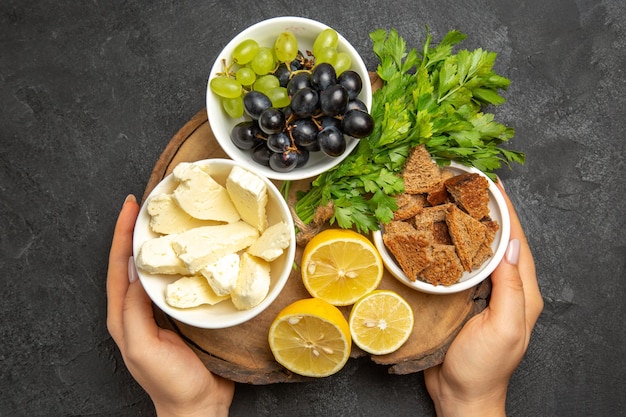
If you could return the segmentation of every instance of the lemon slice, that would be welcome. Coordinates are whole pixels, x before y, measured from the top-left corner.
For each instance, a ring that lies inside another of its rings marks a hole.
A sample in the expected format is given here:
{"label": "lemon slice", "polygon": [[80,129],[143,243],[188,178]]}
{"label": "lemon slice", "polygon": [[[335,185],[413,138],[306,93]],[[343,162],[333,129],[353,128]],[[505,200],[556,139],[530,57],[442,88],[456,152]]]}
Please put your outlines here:
{"label": "lemon slice", "polygon": [[344,306],[353,304],[361,297],[377,288],[382,278],[384,269],[381,257],[374,245],[364,236],[351,230],[339,229],[328,229],[321,232],[311,239],[303,251],[302,264],[302,280],[309,293],[314,297],[320,298],[336,306]]}
{"label": "lemon slice", "polygon": [[395,292],[387,290],[377,290],[363,297],[353,305],[349,318],[349,325],[353,342],[364,351],[374,355],[381,355],[393,352],[400,348],[408,339],[413,329],[414,323],[414,313],[408,302]]}
{"label": "lemon slice", "polygon": [[295,302],[287,306],[277,315],[269,329],[268,338],[270,348],[277,362],[292,372],[300,375],[312,377],[323,377],[331,375],[341,370],[349,358],[351,347],[351,339],[348,323],[338,308],[320,299],[306,298]]}

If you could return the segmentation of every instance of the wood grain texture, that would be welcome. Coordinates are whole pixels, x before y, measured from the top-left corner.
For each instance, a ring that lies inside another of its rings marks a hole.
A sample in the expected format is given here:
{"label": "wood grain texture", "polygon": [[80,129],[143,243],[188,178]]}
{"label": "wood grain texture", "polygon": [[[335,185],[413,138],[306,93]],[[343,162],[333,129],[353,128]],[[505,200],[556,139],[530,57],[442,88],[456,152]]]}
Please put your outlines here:
{"label": "wood grain texture", "polygon": [[[174,320],[155,307],[155,318],[160,326],[177,332],[196,353],[212,372],[237,382],[262,385],[275,383],[304,381],[308,378],[293,374],[282,367],[274,360],[267,341],[267,335],[271,322],[282,308],[294,301],[309,296],[301,281],[300,275],[295,269],[281,295],[268,309],[250,321],[234,327],[223,329],[199,329]],[[435,295],[427,294],[408,288],[386,272],[379,288],[394,290],[406,298],[413,308],[415,315],[415,324],[411,337],[397,352],[386,355],[372,357],[373,362],[388,367],[389,373],[402,374],[414,373],[441,363],[450,343],[466,321],[485,307],[490,291],[489,279],[476,287],[457,294],[447,295]],[[171,172],[178,163],[195,161],[210,158],[226,158],[226,155],[216,142],[203,109],[192,118],[171,140],[156,164],[144,193],[144,200],[155,185]],[[354,358],[368,355],[354,345],[350,356]],[[300,263],[302,250],[300,246],[296,253],[296,263]],[[342,307],[345,317],[349,315],[349,307]],[[307,187],[308,183],[299,183],[298,187]]]}

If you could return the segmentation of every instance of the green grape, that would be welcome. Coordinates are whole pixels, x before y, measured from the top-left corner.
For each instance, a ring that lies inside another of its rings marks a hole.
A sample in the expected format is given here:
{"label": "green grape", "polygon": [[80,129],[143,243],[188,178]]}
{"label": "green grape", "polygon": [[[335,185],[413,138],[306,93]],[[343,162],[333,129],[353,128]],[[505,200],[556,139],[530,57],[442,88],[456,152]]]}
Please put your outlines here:
{"label": "green grape", "polygon": [[334,66],[336,62],[337,58],[337,49],[332,47],[326,47],[319,50],[315,55],[315,60],[316,64],[324,63],[328,63]]}
{"label": "green grape", "polygon": [[240,97],[232,98],[222,98],[222,106],[226,112],[229,116],[236,119],[243,116],[244,112],[243,95],[238,96]]}
{"label": "green grape", "polygon": [[254,71],[250,68],[246,67],[242,67],[236,71],[235,75],[235,79],[243,86],[249,86],[254,83],[256,79],[256,75]]}
{"label": "green grape", "polygon": [[280,83],[277,77],[271,74],[266,74],[258,77],[253,86],[254,90],[261,92],[267,95],[268,92],[272,89],[280,86]]}
{"label": "green grape", "polygon": [[276,87],[269,90],[266,94],[270,99],[273,107],[280,108],[286,107],[290,104],[290,100],[289,96],[285,87]]}
{"label": "green grape", "polygon": [[274,45],[274,50],[276,58],[281,62],[290,62],[295,59],[298,53],[298,43],[296,38],[294,34],[289,31],[285,31],[278,35]]}
{"label": "green grape", "polygon": [[313,54],[317,57],[321,50],[325,48],[337,48],[338,42],[338,34],[334,29],[328,28],[320,32],[320,33],[316,38],[314,42],[312,50]]}
{"label": "green grape", "polygon": [[234,79],[226,77],[216,77],[210,80],[210,89],[216,94],[221,97],[226,98],[235,98],[241,96],[242,92],[242,85]]}
{"label": "green grape", "polygon": [[350,69],[352,63],[351,62],[351,58],[347,53],[343,52],[338,52],[337,55],[336,60],[334,65],[336,73],[337,77],[338,76],[346,70]]}
{"label": "green grape", "polygon": [[238,44],[234,49],[232,53],[232,57],[235,63],[240,65],[244,65],[250,62],[254,57],[257,53],[259,46],[255,40],[251,39],[247,39]]}
{"label": "green grape", "polygon": [[271,48],[265,47],[259,47],[259,50],[250,63],[251,67],[257,75],[264,75],[269,73],[274,69],[276,64],[274,56]]}

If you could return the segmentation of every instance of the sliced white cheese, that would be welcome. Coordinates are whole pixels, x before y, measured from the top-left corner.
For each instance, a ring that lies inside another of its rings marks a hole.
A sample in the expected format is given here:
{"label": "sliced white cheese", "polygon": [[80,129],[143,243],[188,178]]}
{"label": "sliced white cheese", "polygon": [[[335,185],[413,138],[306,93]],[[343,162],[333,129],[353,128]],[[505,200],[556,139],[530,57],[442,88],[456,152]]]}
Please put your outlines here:
{"label": "sliced white cheese", "polygon": [[293,228],[285,222],[279,222],[267,228],[262,234],[259,239],[248,248],[247,252],[255,256],[262,258],[267,261],[270,262],[278,258],[289,245],[291,241],[291,237],[293,232]]}
{"label": "sliced white cheese", "polygon": [[183,210],[178,204],[171,194],[158,194],[150,197],[147,203],[147,210],[150,216],[150,229],[156,233],[165,234],[171,234],[183,232],[194,228],[209,225],[214,225],[219,223],[211,220],[201,220],[193,217]]}
{"label": "sliced white cheese", "polygon": [[258,305],[268,294],[271,280],[270,275],[270,264],[264,260],[245,253],[241,256],[241,263],[239,275],[237,279],[237,283],[234,289],[231,293],[231,299],[236,308],[240,310],[250,309]]}
{"label": "sliced white cheese", "polygon": [[226,188],[231,199],[243,220],[255,227],[262,233],[267,226],[266,211],[266,206],[268,198],[267,191],[267,187],[264,181],[256,175],[240,167],[236,166],[232,168],[226,182]]}
{"label": "sliced white cheese", "polygon": [[215,262],[206,266],[199,271],[206,279],[213,290],[217,295],[224,296],[229,295],[236,285],[240,267],[240,256],[236,253],[231,253],[221,258]]}
{"label": "sliced white cheese", "polygon": [[204,304],[213,305],[229,298],[229,296],[217,296],[204,277],[199,275],[183,277],[170,284],[167,285],[165,299],[168,304],[174,307],[181,308],[190,308],[199,306]]}
{"label": "sliced white cheese", "polygon": [[186,266],[191,273],[194,274],[204,267],[217,261],[221,258],[229,254],[238,252],[245,249],[253,243],[259,236],[257,229],[242,221],[238,222],[213,226],[206,226],[193,229],[173,236],[172,245],[176,253]]}
{"label": "sliced white cheese", "polygon": [[137,267],[146,272],[154,274],[180,274],[184,275],[189,272],[185,265],[174,250],[172,246],[172,241],[178,235],[166,235],[148,240],[142,244],[137,255],[136,262]]}
{"label": "sliced white cheese", "polygon": [[225,187],[216,182],[212,177],[199,166],[193,163],[188,163],[184,162],[177,165],[173,172],[173,176],[179,182],[173,193],[173,196],[180,207],[190,215],[198,219],[219,221],[231,223],[240,220],[240,215],[232,202]]}

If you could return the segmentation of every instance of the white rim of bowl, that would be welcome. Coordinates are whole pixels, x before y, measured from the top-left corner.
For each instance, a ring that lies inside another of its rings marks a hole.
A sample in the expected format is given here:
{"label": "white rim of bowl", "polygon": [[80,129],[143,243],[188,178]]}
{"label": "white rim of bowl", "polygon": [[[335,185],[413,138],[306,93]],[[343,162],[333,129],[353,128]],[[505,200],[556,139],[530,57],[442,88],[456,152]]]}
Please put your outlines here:
{"label": "white rim of bowl", "polygon": [[[230,41],[226,45],[219,53],[210,71],[207,82],[206,97],[206,107],[209,125],[213,126],[217,124],[208,109],[219,104],[216,97],[210,92],[209,82],[221,68],[221,62],[225,57],[224,52],[249,37],[249,33],[268,23],[281,23],[300,24],[316,26],[321,31],[331,27],[316,20],[295,16],[282,16],[264,20],[256,23],[243,30]],[[239,162],[253,165],[256,170],[267,178],[278,180],[300,180],[314,177],[328,170],[327,166],[319,166],[314,169],[307,167],[307,175],[303,176],[304,171],[296,169],[286,173],[281,173],[256,163],[249,157],[242,157],[242,151],[234,146],[223,145],[218,141],[219,145],[230,158]],[[365,104],[371,112],[371,102],[372,92],[367,69],[359,53],[341,33],[337,32],[342,48],[346,49],[349,53],[358,59],[352,61],[352,68],[367,77],[363,81],[363,89],[361,94],[366,97]],[[341,156],[334,158],[324,156],[322,160],[334,162],[333,166],[338,164],[350,154],[359,143],[359,139],[348,137],[346,150]]]}
{"label": "white rim of bowl", "polygon": [[494,199],[495,205],[499,212],[500,222],[500,228],[497,234],[499,237],[494,255],[487,261],[483,264],[475,276],[460,282],[448,286],[438,285],[436,286],[418,279],[415,281],[411,281],[402,270],[391,253],[387,249],[382,238],[382,233],[380,230],[372,232],[372,237],[376,246],[381,254],[386,268],[391,275],[410,288],[423,292],[433,294],[451,294],[460,292],[476,286],[487,278],[497,266],[503,258],[507,248],[510,237],[510,218],[507,205],[502,194],[495,183],[479,170],[474,167],[469,167],[452,161],[448,167],[467,172],[477,173],[483,176],[489,181],[489,189],[490,197]]}

